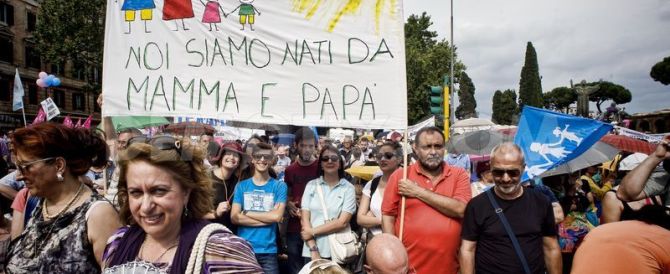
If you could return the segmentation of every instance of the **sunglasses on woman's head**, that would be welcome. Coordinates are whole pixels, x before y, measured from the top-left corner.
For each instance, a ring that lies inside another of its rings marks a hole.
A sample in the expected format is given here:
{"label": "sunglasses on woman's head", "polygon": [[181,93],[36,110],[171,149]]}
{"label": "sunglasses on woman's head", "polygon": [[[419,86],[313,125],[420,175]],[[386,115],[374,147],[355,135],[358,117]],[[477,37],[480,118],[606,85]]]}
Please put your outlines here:
{"label": "sunglasses on woman's head", "polygon": [[325,155],[320,158],[320,160],[323,162],[327,162],[329,161],[334,162],[338,162],[339,158],[337,155],[331,155],[329,156]]}
{"label": "sunglasses on woman's head", "polygon": [[170,150],[175,149],[179,151],[181,147],[181,143],[172,136],[164,135],[160,135],[158,136],[154,136],[153,138],[149,138],[145,136],[137,136],[133,137],[128,140],[128,146],[137,143],[144,143],[152,145],[152,146],[161,150]]}

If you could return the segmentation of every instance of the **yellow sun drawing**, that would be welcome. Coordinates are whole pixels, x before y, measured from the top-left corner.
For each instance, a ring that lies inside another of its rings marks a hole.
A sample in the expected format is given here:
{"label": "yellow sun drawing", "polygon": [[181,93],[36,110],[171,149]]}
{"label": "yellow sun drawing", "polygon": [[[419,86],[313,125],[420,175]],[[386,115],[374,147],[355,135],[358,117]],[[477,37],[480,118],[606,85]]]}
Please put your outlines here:
{"label": "yellow sun drawing", "polygon": [[[362,5],[365,1],[365,0],[300,0],[292,0],[293,7],[293,11],[302,14],[304,14],[306,19],[310,20],[320,8],[327,9],[331,13],[327,29],[330,33],[333,31],[343,16],[350,16],[355,15],[360,12]],[[397,3],[397,0],[375,0],[374,12],[375,20],[375,28],[376,32],[379,32],[380,19],[382,15],[384,8],[388,7],[390,15],[393,17],[395,16],[395,7]]]}

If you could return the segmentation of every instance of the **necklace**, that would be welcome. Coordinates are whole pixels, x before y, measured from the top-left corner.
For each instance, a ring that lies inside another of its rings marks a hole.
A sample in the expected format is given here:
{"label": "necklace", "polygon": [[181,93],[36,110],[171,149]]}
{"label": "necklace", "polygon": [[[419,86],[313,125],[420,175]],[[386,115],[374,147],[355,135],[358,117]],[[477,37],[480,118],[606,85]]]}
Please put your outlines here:
{"label": "necklace", "polygon": [[50,215],[48,211],[48,208],[47,199],[44,199],[44,209],[43,213],[44,217],[48,219],[52,219],[59,216],[64,212],[68,210],[72,205],[79,197],[83,189],[84,184],[80,184],[79,188],[76,193],[66,205],[66,206],[57,213],[54,215]]}
{"label": "necklace", "polygon": [[[172,249],[178,246],[179,240],[179,238],[177,238],[176,243],[167,248],[154,260],[150,261],[151,262],[158,263],[167,252]],[[143,244],[140,249],[139,256],[141,258],[145,257],[143,256],[142,256],[145,245]],[[145,240],[146,242],[146,237]]]}

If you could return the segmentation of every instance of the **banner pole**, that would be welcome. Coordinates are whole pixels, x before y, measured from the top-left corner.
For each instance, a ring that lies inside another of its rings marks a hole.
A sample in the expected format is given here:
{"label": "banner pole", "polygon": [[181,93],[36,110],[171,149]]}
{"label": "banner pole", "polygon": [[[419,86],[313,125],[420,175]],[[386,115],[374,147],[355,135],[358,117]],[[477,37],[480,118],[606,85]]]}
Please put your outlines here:
{"label": "banner pole", "polygon": [[[403,145],[403,180],[407,180],[408,159],[408,155],[407,151],[408,145],[408,127],[406,127],[404,132]],[[399,238],[402,242],[403,237],[404,227],[404,221],[405,209],[406,197],[402,195],[401,200],[400,225],[399,232]]]}

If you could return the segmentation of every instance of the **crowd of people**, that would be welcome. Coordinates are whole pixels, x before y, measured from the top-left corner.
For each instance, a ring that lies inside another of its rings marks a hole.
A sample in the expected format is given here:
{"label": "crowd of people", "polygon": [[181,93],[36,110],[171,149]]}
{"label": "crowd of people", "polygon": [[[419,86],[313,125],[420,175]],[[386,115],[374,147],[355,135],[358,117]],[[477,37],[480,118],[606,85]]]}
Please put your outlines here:
{"label": "crowd of people", "polygon": [[[407,273],[670,273],[670,149],[668,136],[640,165],[625,170],[618,165],[628,154],[622,154],[609,163],[588,168],[583,171],[521,182],[525,162],[522,150],[512,142],[498,145],[486,160],[472,161],[466,156],[447,153],[443,131],[434,127],[421,128],[411,142],[411,151],[403,148],[400,135],[381,140],[349,136],[337,141],[317,136],[309,127],[296,130],[293,145],[275,145],[265,136],[253,136],[247,140],[218,142],[206,133],[197,139],[160,133],[147,136],[132,128],[120,131],[111,149],[100,131],[46,123],[18,129],[0,140],[0,153],[7,168],[0,182],[0,207],[8,218],[0,219],[0,264],[6,273]],[[338,257],[332,240],[350,229],[365,249],[344,260]],[[368,182],[344,171],[359,166],[379,166]]]}

